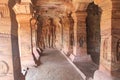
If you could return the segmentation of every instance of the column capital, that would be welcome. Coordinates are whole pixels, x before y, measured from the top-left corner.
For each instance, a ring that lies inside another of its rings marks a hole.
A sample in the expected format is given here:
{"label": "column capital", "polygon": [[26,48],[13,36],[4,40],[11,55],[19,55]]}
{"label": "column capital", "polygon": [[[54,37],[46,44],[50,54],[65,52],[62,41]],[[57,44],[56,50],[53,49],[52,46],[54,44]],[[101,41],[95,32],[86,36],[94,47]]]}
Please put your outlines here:
{"label": "column capital", "polygon": [[72,18],[75,20],[73,21],[77,23],[79,21],[84,21],[85,22],[87,16],[87,12],[85,11],[77,11],[72,13]]}
{"label": "column capital", "polygon": [[31,14],[32,12],[32,7],[31,3],[27,2],[23,2],[19,4],[17,2],[16,4],[13,8],[13,10],[14,10],[16,14]]}
{"label": "column capital", "polygon": [[14,12],[15,10],[16,17],[18,22],[23,23],[29,22],[32,17],[32,10],[31,3],[29,2],[22,1],[20,4],[16,3],[16,4],[13,8]]}
{"label": "column capital", "polygon": [[100,7],[103,9],[101,10],[109,10],[107,9],[112,10],[112,1],[114,0],[103,0],[105,1],[101,0],[94,0],[94,3]]}
{"label": "column capital", "polygon": [[31,14],[18,14],[17,13],[16,18],[19,24],[20,23],[27,23],[25,22],[29,23],[28,22],[30,23],[30,18],[31,20],[32,16]]}

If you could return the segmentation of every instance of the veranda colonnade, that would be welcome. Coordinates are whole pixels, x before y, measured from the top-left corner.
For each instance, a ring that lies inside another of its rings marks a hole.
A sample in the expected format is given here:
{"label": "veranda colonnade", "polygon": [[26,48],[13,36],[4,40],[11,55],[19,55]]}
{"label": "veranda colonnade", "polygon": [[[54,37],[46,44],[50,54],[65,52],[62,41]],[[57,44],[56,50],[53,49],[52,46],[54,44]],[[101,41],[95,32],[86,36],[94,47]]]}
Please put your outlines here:
{"label": "veranda colonnade", "polygon": [[[120,55],[118,51],[115,50],[120,47],[116,45],[120,45],[119,44],[120,35],[119,37],[120,31],[119,25],[120,19],[119,21],[120,16],[119,12],[120,6],[119,7],[120,1],[116,0],[94,0],[94,3],[99,6],[102,10],[100,29],[101,33],[101,42],[100,57],[100,61],[99,70],[95,72],[95,75],[97,75],[99,78],[98,74],[99,75],[98,73],[102,71],[103,73],[116,77],[120,77],[120,71],[119,73],[120,67]],[[20,43],[28,43],[23,45],[29,45],[31,48],[31,43],[30,39],[32,39],[27,35],[30,35],[30,20],[32,17],[30,7],[30,2],[32,1],[25,1],[21,0],[21,2],[20,4],[16,4],[15,1],[10,0],[6,0],[3,4],[7,4],[11,12],[10,11],[11,16],[14,12],[15,10],[16,16],[16,18],[18,23],[18,27],[14,25],[11,29],[11,36],[15,35],[15,38],[11,38],[11,41],[15,40],[16,42],[18,40],[17,37],[19,37],[19,45],[21,58],[21,63],[23,62],[22,57],[25,56],[30,56],[29,60],[31,61],[32,57],[30,53],[32,53],[30,49],[32,48],[27,49],[29,48],[27,46],[22,49],[21,45],[22,46],[24,46]],[[79,59],[80,58],[82,58],[81,55],[83,56],[87,56],[87,45],[86,43],[86,47],[82,48],[81,48],[77,46],[78,42],[77,35],[78,35],[77,28],[79,25],[78,26],[78,21],[79,19],[82,23],[79,31],[83,32],[79,34],[83,34],[86,38],[86,25],[85,20],[87,15],[86,10],[86,8],[84,8],[80,9],[80,13],[78,7],[82,4],[87,7],[87,5],[92,1],[88,0],[83,1],[77,0],[73,0],[72,5],[73,3],[74,8],[72,11],[72,15],[74,22],[74,39],[73,54],[70,56],[73,61],[75,60],[75,61]],[[13,66],[11,65],[15,71],[15,72],[12,73],[17,75],[15,75],[14,74],[14,78],[19,78],[17,77],[20,76],[15,73],[17,72],[18,74],[22,73],[20,71],[20,66],[16,68],[15,67],[17,66]],[[24,6],[25,4],[26,6],[29,10],[26,10],[26,12],[19,12],[21,11],[17,10],[17,7]],[[16,57],[19,59],[19,56],[15,53],[14,53],[11,59],[13,58],[13,64],[15,64],[16,63],[14,59]],[[25,29],[28,31],[24,32],[27,34],[25,35],[23,35],[20,29]],[[104,46],[108,46],[106,52],[104,52]],[[22,41],[22,38],[25,38],[27,41],[28,42]],[[21,54],[25,51],[23,50],[27,51],[28,54]],[[12,49],[13,47],[14,49],[14,45],[18,45],[17,42],[13,45]],[[104,45],[104,41],[107,41],[106,45]],[[15,22],[11,22],[12,26]],[[14,11],[13,12],[13,8],[14,6]],[[19,62],[20,64],[20,60],[17,61]],[[96,76],[95,77],[96,80],[97,79]],[[1,0],[0,3],[2,3]],[[10,17],[13,18],[13,16]],[[18,33],[19,30],[19,35]],[[81,53],[79,52],[82,51]],[[26,27],[27,25],[27,29]],[[19,53],[18,51],[17,53]],[[25,65],[27,65],[26,63]],[[13,29],[15,30],[12,30]]]}

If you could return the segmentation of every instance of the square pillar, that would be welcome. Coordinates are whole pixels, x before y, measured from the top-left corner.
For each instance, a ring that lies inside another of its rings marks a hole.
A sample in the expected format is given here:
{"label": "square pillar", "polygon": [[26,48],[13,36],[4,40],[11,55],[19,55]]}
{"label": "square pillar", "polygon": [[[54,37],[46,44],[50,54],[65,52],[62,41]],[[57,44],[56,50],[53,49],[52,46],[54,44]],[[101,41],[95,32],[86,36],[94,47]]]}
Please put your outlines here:
{"label": "square pillar", "polygon": [[[100,63],[99,70],[96,71],[94,75],[94,80],[120,80],[120,25],[119,27],[120,23],[120,13],[119,15],[120,11],[119,7],[120,2],[115,1],[114,0],[112,4],[112,1],[111,1],[106,0],[106,1],[101,3],[101,1],[98,2],[100,7],[101,7],[103,11],[102,10],[101,23],[101,42],[100,59]],[[106,3],[107,2],[107,5]]]}
{"label": "square pillar", "polygon": [[[22,70],[27,68],[28,66],[28,68],[33,66],[34,64],[34,62],[32,54],[32,50],[31,43],[32,45],[31,39],[32,35],[31,37],[31,32],[30,23],[31,15],[17,15],[19,27],[18,37],[20,38],[18,38],[19,40],[20,53],[21,61]],[[21,21],[20,19],[21,17]]]}
{"label": "square pillar", "polygon": [[72,60],[73,61],[86,61],[90,60],[90,56],[87,55],[87,48],[86,39],[87,41],[86,36],[86,20],[87,12],[83,11],[76,11],[76,12],[72,14],[72,16],[74,20],[74,43],[73,50],[73,54],[70,55],[70,57]]}
{"label": "square pillar", "polygon": [[18,31],[18,35],[19,39],[18,37],[19,41],[20,53],[21,62],[22,70],[26,69],[27,68],[32,67],[34,64],[34,62],[32,54],[32,46],[31,48],[32,41],[31,43],[32,39],[31,41],[32,37],[31,39],[32,35],[31,37],[31,26],[30,28],[31,24],[30,26],[30,21],[32,17],[31,10],[31,4],[28,2],[21,2],[20,4],[16,4],[13,9],[15,10],[13,11],[15,11],[18,24],[19,28],[18,29],[19,33]]}

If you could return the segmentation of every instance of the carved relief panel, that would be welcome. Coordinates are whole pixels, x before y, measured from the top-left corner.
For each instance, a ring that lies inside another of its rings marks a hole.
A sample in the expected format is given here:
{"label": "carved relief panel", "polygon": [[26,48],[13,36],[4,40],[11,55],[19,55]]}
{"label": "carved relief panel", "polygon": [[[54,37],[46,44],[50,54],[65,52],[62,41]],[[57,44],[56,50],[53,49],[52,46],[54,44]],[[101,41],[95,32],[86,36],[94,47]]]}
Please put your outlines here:
{"label": "carved relief panel", "polygon": [[9,70],[9,66],[8,66],[7,62],[4,61],[0,61],[0,77],[2,77],[6,76]]}

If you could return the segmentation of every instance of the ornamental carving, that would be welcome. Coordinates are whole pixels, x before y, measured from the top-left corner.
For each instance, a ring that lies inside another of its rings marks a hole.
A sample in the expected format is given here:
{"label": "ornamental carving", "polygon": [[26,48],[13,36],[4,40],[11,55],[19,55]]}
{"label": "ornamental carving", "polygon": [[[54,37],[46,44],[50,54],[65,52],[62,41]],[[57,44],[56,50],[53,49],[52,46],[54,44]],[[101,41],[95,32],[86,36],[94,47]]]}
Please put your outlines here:
{"label": "ornamental carving", "polygon": [[9,70],[9,66],[8,66],[7,62],[3,61],[0,61],[0,77],[6,76]]}

